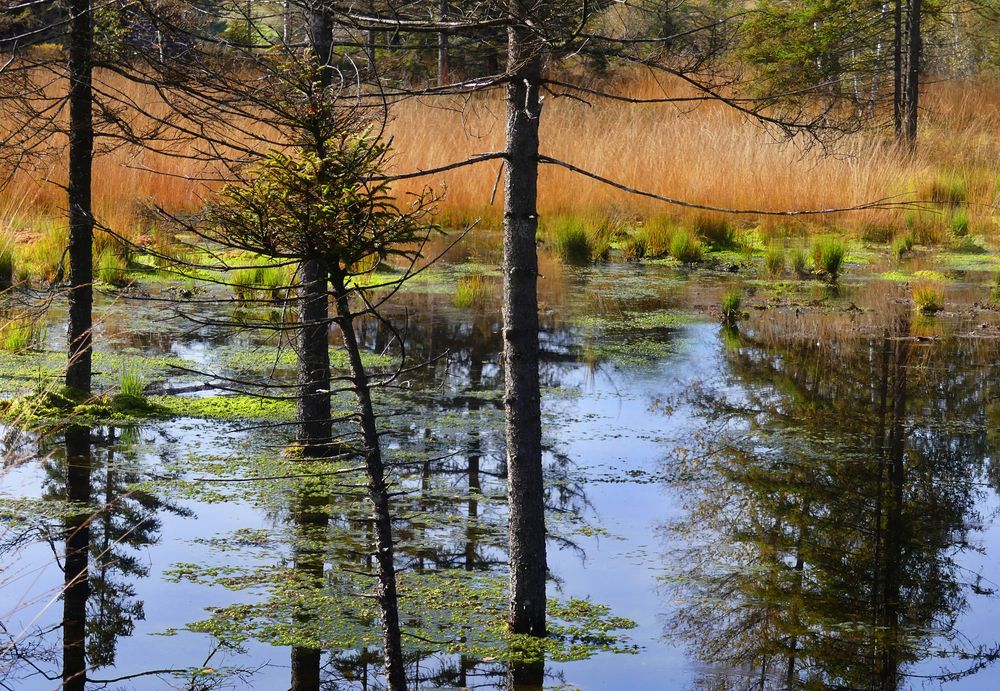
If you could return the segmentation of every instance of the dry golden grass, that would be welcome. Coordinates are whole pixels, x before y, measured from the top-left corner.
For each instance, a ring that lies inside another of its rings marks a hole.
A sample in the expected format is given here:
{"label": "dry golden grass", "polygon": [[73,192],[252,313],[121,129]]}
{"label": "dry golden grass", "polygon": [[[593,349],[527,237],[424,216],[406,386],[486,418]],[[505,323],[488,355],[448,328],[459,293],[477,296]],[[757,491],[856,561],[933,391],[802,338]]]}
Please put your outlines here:
{"label": "dry golden grass", "polygon": [[[802,209],[849,206],[889,196],[927,193],[942,176],[958,177],[965,189],[974,232],[992,232],[1000,188],[995,162],[1000,158],[1000,91],[995,84],[942,83],[928,88],[923,101],[926,108],[918,156],[910,158],[884,141],[884,136],[861,134],[842,141],[835,157],[779,140],[722,104],[708,103],[692,109],[666,105],[634,105],[596,100],[591,106],[567,98],[547,99],[542,116],[542,153],[638,188],[696,203],[735,208]],[[100,156],[95,163],[94,191],[95,211],[102,223],[133,237],[156,232],[143,211],[151,201],[175,211],[194,211],[209,188],[187,179],[204,176],[205,164],[124,148]],[[389,128],[397,153],[393,164],[398,172],[439,166],[483,152],[502,150],[504,109],[499,93],[462,102],[450,100],[409,100],[396,107]],[[667,215],[690,220],[695,213],[618,191],[559,168],[544,165],[540,181],[539,207],[541,215],[573,215],[588,219],[641,219]],[[57,157],[39,169],[19,173],[0,195],[0,229],[23,242],[38,237],[46,225],[61,224],[66,201],[58,184],[64,177],[64,162]],[[426,184],[448,192],[440,207],[440,221],[455,226],[477,217],[495,225],[500,216],[503,189],[495,191],[500,165],[495,161],[400,184],[398,192],[413,191]],[[859,230],[880,226],[901,226],[905,219],[898,213],[873,211],[836,216],[810,217],[797,221],[747,217],[742,222],[775,233],[804,232],[814,225],[847,226]],[[109,78],[106,85],[137,101],[163,108],[139,87]],[[663,90],[654,82],[635,78],[619,87],[635,96],[662,96]]]}
{"label": "dry golden grass", "polygon": [[[734,208],[801,209],[849,206],[885,197],[910,193],[916,197],[944,171],[957,171],[968,180],[969,201],[981,205],[997,204],[996,160],[1000,153],[1000,91],[989,84],[971,85],[952,83],[932,86],[924,97],[927,111],[918,157],[908,157],[876,135],[858,135],[841,142],[834,156],[775,139],[769,133],[723,105],[709,103],[692,110],[668,105],[634,105],[597,101],[591,106],[568,99],[549,100],[542,111],[541,152],[637,188],[696,203]],[[503,104],[496,96],[474,99],[460,110],[449,110],[414,101],[399,108],[391,128],[397,146],[399,170],[429,168],[482,151],[501,150],[503,137]],[[540,214],[574,214],[593,217],[613,213],[643,217],[661,214],[692,215],[682,209],[617,191],[563,169],[545,166],[540,177]],[[490,163],[433,177],[432,183],[448,185],[443,210],[456,219],[483,214],[496,220],[500,204],[489,205],[500,164]],[[883,211],[802,220],[812,223],[840,223],[860,228],[872,224],[900,222],[898,216]],[[635,96],[656,96],[653,85],[635,81],[628,90]],[[767,226],[788,225],[788,221],[759,219]],[[977,206],[972,213],[987,218],[990,212]]]}

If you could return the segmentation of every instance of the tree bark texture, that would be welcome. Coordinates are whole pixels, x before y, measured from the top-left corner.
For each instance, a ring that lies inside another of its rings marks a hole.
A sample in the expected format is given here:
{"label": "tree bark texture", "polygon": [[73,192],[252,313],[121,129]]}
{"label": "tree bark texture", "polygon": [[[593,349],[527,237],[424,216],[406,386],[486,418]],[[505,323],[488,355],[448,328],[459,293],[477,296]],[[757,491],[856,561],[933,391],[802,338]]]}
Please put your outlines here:
{"label": "tree bark texture", "polygon": [[908,53],[907,60],[905,137],[908,145],[911,149],[915,149],[917,141],[918,113],[919,101],[919,78],[922,59],[922,47],[921,24],[922,0],[911,0],[908,21]]}
{"label": "tree bark texture", "polygon": [[93,221],[91,199],[94,134],[93,122],[92,65],[93,27],[89,0],[70,0],[69,73],[69,168],[68,172],[69,286],[68,360],[65,383],[70,388],[87,393],[91,391],[92,361],[93,246]]}
{"label": "tree bark texture", "polygon": [[298,441],[306,456],[315,457],[328,454],[332,440],[330,391],[331,381],[328,334],[329,322],[327,267],[322,259],[312,258],[302,261],[300,266],[299,311],[300,325],[297,364],[297,383]]}
{"label": "tree bark texture", "polygon": [[508,468],[510,592],[509,626],[512,632],[541,636],[545,635],[546,581],[546,557],[540,411],[536,233],[538,228],[537,195],[541,63],[542,45],[525,21],[538,4],[530,0],[510,0],[510,15],[521,20],[508,30],[508,67],[506,148],[507,163],[505,187],[503,284],[503,337],[506,456]]}

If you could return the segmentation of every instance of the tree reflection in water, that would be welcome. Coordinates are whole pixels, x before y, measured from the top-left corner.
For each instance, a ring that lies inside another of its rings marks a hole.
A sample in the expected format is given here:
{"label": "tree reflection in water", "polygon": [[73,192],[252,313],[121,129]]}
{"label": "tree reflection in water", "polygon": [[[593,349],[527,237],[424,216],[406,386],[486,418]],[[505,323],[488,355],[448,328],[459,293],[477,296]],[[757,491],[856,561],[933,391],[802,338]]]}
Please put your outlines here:
{"label": "tree reflection in water", "polygon": [[696,441],[675,461],[686,480],[675,485],[686,509],[684,518],[668,526],[669,541],[686,545],[673,553],[666,587],[679,608],[668,625],[669,632],[686,640],[691,652],[706,665],[695,686],[709,688],[901,688],[920,661],[936,660],[930,675],[949,681],[977,671],[997,658],[997,645],[968,641],[957,628],[970,593],[985,595],[980,575],[963,569],[960,557],[981,525],[976,502],[984,497],[994,455],[987,414],[997,343],[959,336],[961,325],[913,324],[908,308],[867,314],[761,314],[739,338],[728,335],[723,363],[733,379],[715,387],[699,386],[689,399],[704,425]]}
{"label": "tree reflection in water", "polygon": [[[161,524],[158,514],[164,510],[183,516],[190,513],[134,486],[147,478],[133,451],[139,434],[135,429],[97,428],[70,426],[62,436],[62,443],[48,450],[39,447],[38,455],[46,458],[42,465],[45,475],[43,495],[37,503],[24,505],[24,513],[15,517],[9,529],[25,536],[42,536],[58,554],[60,541],[64,542],[60,564],[64,575],[58,591],[62,601],[62,613],[58,625],[6,631],[1,682],[11,689],[31,678],[62,680],[62,688],[83,690],[93,683],[106,683],[93,675],[94,670],[115,668],[118,638],[131,635],[135,622],[145,619],[143,602],[136,597],[135,581],[148,576],[148,567],[138,554],[158,541]],[[163,674],[163,670],[140,670],[127,678]],[[51,638],[62,633],[62,646]]]}

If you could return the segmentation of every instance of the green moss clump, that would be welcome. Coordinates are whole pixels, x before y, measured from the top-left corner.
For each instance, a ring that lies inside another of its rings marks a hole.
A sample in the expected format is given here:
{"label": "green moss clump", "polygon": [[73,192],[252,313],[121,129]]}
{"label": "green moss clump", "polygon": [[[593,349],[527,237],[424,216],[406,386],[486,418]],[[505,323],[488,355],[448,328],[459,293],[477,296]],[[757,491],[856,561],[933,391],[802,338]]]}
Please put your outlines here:
{"label": "green moss clump", "polygon": [[171,416],[224,420],[271,420],[276,421],[293,420],[296,412],[294,401],[266,399],[248,395],[224,395],[204,397],[154,396],[150,398],[151,403],[159,407]]}
{"label": "green moss clump", "polygon": [[117,394],[113,396],[93,396],[65,387],[57,387],[10,399],[0,402],[0,418],[26,428],[38,428],[50,425],[69,423],[90,424],[108,422],[127,422],[168,415],[168,410],[143,397],[126,394]]}

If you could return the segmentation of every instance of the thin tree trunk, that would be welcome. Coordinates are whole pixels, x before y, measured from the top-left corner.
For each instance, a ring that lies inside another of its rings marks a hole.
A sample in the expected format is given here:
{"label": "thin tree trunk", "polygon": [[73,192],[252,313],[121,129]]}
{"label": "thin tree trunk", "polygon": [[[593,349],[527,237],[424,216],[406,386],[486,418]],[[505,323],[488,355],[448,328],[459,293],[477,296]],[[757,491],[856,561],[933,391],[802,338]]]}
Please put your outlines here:
{"label": "thin tree trunk", "polygon": [[329,85],[331,78],[330,62],[332,57],[333,29],[333,23],[330,14],[324,11],[321,2],[310,7],[308,18],[310,45],[313,51],[315,60],[318,65],[328,68],[320,71],[320,86],[325,87]]}
{"label": "thin tree trunk", "polygon": [[905,138],[911,150],[916,148],[917,138],[919,95],[919,79],[922,57],[922,43],[921,28],[922,0],[911,0],[908,21],[908,35],[909,39],[907,64]]}
{"label": "thin tree trunk", "polygon": [[[369,70],[371,75],[375,75],[377,70],[377,58],[376,53],[377,37],[377,33],[374,29],[370,29],[366,32],[365,45],[365,49]],[[376,9],[374,0],[369,0],[368,7],[369,12],[372,16],[376,16]]]}
{"label": "thin tree trunk", "polygon": [[287,46],[290,42],[291,34],[291,8],[289,0],[283,0],[282,5],[282,43]]}
{"label": "thin tree trunk", "polygon": [[300,267],[299,344],[297,362],[297,375],[298,441],[302,448],[304,455],[312,457],[327,455],[332,437],[330,390],[331,382],[328,334],[329,317],[326,262],[317,258],[302,260]]}
{"label": "thin tree trunk", "polygon": [[341,330],[350,369],[352,384],[359,408],[359,416],[364,448],[363,452],[368,480],[368,494],[373,506],[373,516],[375,528],[375,559],[377,574],[376,598],[381,610],[383,647],[387,683],[389,691],[403,691],[407,688],[401,641],[389,494],[367,372],[362,362],[360,349],[354,327],[354,320],[343,276],[336,272],[331,275],[337,311],[336,321]]}
{"label": "thin tree trunk", "polygon": [[[505,185],[503,330],[504,392],[509,511],[510,609],[509,625],[512,632],[545,636],[546,580],[546,558],[540,412],[536,234],[537,226],[538,129],[540,112],[541,44],[525,22],[518,22],[508,32],[507,142],[507,172]],[[530,0],[510,0],[510,14],[516,18],[529,17],[536,4]]]}
{"label": "thin tree trunk", "polygon": [[94,132],[93,126],[92,61],[93,31],[90,4],[89,0],[70,0],[69,80],[69,168],[68,172],[69,242],[69,302],[67,387],[86,393],[91,391],[93,272],[93,222],[91,196]]}
{"label": "thin tree trunk", "polygon": [[[441,31],[438,35],[438,86],[444,85],[450,81],[450,66],[449,39],[447,31]],[[440,20],[444,23],[447,19],[448,13],[448,0],[440,0],[439,11]]]}
{"label": "thin tree trunk", "polygon": [[[81,512],[67,519],[64,528],[66,535],[64,570],[63,615],[63,662],[62,675],[64,691],[84,691],[86,684],[87,661],[86,650],[86,604],[90,593],[89,579],[90,518],[89,511],[84,507]],[[66,499],[71,502],[89,504],[91,491],[90,428],[72,427],[66,433],[65,443],[66,453]]]}
{"label": "thin tree trunk", "polygon": [[901,140],[903,131],[903,39],[902,4],[903,0],[894,0],[894,34],[893,57],[893,107],[894,129],[897,140]]}

